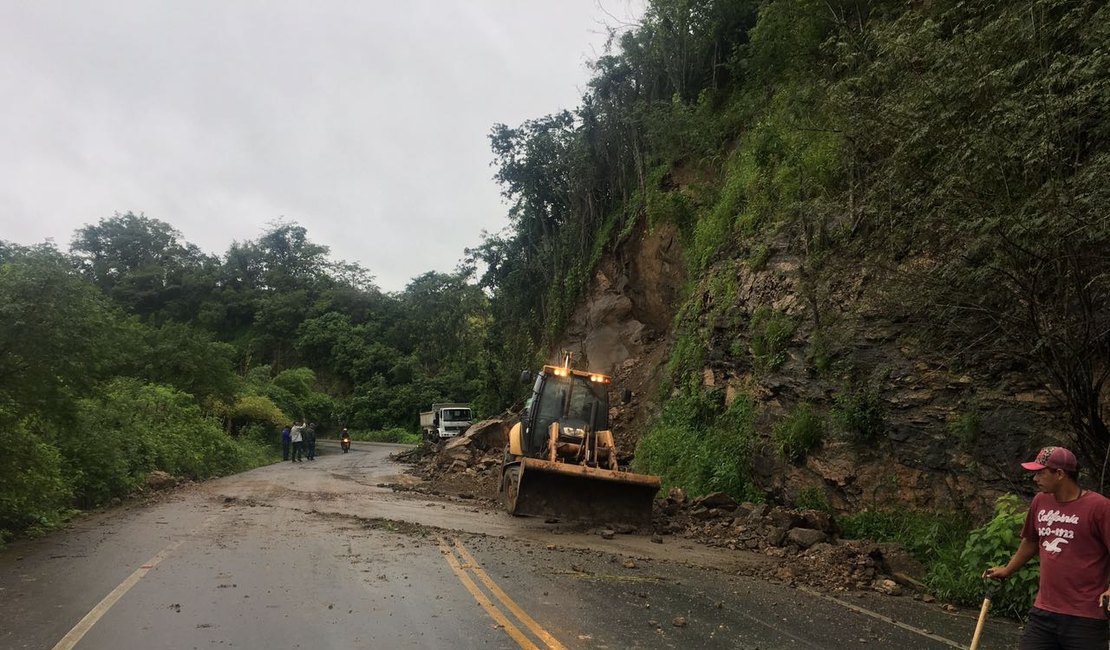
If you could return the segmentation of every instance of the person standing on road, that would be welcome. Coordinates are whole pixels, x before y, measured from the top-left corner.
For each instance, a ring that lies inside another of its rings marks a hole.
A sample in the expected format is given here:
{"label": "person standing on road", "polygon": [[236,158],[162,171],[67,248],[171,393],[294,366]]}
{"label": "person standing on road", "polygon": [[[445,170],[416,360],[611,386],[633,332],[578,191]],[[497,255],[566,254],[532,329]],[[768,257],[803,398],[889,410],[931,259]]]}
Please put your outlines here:
{"label": "person standing on road", "polygon": [[301,462],[301,458],[303,445],[303,433],[304,427],[302,421],[297,421],[291,429],[291,435],[292,447],[291,458],[292,462]]}
{"label": "person standing on road", "polygon": [[307,458],[309,460],[315,460],[316,442],[316,427],[315,423],[309,423],[302,434],[304,442]]}
{"label": "person standing on road", "polygon": [[291,434],[291,428],[287,426],[281,431],[281,438],[283,461],[288,461],[290,456]]}
{"label": "person standing on road", "polygon": [[1027,513],[1020,545],[1006,566],[987,569],[982,577],[1001,580],[1012,575],[1039,553],[1040,569],[1038,593],[1019,646],[1021,650],[1057,649],[1072,650],[1106,650],[1108,642],[1107,612],[1110,607],[1110,500],[1098,493],[1083,489],[1078,484],[1078,465],[1074,453],[1062,447],[1047,447],[1040,450],[1033,461],[1021,465],[1032,473],[1039,492],[1034,498]]}

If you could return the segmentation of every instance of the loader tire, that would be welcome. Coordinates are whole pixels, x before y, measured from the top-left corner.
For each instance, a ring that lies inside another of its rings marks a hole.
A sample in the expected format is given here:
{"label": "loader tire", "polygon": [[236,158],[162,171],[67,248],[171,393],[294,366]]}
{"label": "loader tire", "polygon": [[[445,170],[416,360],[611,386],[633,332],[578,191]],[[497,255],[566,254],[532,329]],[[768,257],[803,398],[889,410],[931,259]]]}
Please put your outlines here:
{"label": "loader tire", "polygon": [[508,467],[504,472],[502,496],[507,512],[515,515],[516,508],[519,490],[520,468],[519,466]]}

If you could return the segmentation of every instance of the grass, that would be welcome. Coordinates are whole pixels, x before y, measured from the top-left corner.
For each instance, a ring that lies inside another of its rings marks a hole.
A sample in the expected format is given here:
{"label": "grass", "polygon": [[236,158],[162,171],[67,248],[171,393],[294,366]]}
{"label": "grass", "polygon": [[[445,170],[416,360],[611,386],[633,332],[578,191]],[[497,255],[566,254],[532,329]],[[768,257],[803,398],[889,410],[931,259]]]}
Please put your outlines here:
{"label": "grass", "polygon": [[365,431],[349,431],[352,441],[379,442],[409,444],[420,444],[422,440],[420,435],[399,427],[389,429]]}

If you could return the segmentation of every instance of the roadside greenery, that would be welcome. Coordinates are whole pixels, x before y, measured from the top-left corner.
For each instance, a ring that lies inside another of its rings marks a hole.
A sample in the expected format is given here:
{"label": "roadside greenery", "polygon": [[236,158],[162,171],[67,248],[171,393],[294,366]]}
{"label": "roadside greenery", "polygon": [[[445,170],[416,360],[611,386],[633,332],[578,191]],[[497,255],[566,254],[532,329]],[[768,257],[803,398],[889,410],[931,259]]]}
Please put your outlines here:
{"label": "roadside greenery", "polygon": [[[1015,495],[1005,495],[996,502],[993,518],[981,527],[973,528],[971,517],[965,513],[936,513],[903,509],[870,509],[840,518],[845,537],[899,543],[926,567],[925,583],[936,597],[971,607],[981,603],[987,584],[980,576],[987,568],[1005,565],[1020,544],[1020,534],[1028,504]],[[1038,571],[1035,558],[1017,574],[1002,582],[992,600],[992,611],[1004,615],[1019,618],[1026,616],[1037,591]]]}
{"label": "roadside greenery", "polygon": [[194,480],[234,472],[275,460],[281,429],[299,419],[317,423],[321,436],[347,426],[379,429],[378,439],[417,442],[417,413],[433,401],[481,400],[486,369],[481,362],[488,317],[486,295],[457,276],[425,273],[398,296],[382,295],[361,268],[329,260],[298,225],[277,223],[257,241],[234,243],[223,258],[204,255],[164,222],[129,213],[108,218],[77,231],[69,254],[49,244],[29,247],[0,243],[0,444],[14,452],[1,462],[0,540],[56,526],[78,508],[100,507],[144,489],[146,477],[155,470]]}
{"label": "roadside greenery", "polygon": [[850,384],[833,398],[832,417],[844,431],[862,442],[869,443],[876,441],[882,432],[885,421],[885,403],[875,387],[864,384]]}
{"label": "roadside greenery", "polygon": [[384,430],[358,431],[349,431],[352,440],[361,441],[394,443],[413,444],[420,444],[422,440],[421,435],[400,427],[395,427]]}
{"label": "roadside greenery", "polygon": [[683,394],[668,401],[658,419],[637,446],[634,464],[635,470],[663,476],[664,488],[682,487],[690,496],[722,491],[740,500],[763,501],[751,478],[751,458],[755,441],[753,404],[747,397],[739,397],[725,409],[722,395],[719,391],[700,391]]}

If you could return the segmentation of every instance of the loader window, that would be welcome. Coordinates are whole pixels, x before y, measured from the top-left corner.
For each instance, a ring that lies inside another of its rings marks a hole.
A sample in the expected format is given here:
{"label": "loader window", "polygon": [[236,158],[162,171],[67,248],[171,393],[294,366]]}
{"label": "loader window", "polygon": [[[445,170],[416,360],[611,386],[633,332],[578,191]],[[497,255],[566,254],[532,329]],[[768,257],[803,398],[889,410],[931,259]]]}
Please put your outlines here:
{"label": "loader window", "polygon": [[536,449],[540,448],[547,436],[550,425],[554,422],[562,419],[562,413],[569,385],[566,380],[549,377],[543,386],[542,391],[539,395],[539,403],[536,413],[535,426],[532,437]]}
{"label": "loader window", "polygon": [[586,378],[575,376],[568,378],[548,376],[542,384],[538,381],[536,388],[539,401],[531,434],[531,449],[536,450],[542,448],[551,424],[557,421],[578,427],[583,427],[590,424],[591,411],[596,403],[596,426],[598,430],[608,429],[608,404],[606,386],[591,382]]}

